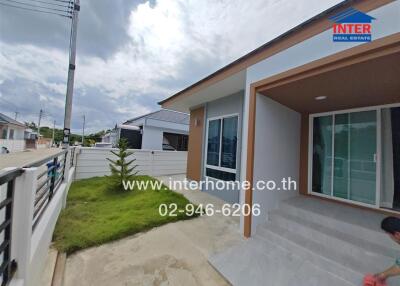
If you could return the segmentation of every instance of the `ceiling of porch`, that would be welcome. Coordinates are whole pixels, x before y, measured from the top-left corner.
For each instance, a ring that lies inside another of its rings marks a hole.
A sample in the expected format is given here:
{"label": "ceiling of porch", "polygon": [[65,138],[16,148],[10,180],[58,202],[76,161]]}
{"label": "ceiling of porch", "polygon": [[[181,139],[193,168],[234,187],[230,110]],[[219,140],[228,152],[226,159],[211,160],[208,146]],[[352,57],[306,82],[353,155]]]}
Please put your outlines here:
{"label": "ceiling of porch", "polygon": [[[379,105],[400,102],[400,52],[395,53],[345,67],[313,76],[261,91],[261,93],[286,106],[301,113],[315,113],[369,106]],[[322,100],[316,100],[316,98],[321,96],[327,97]]]}

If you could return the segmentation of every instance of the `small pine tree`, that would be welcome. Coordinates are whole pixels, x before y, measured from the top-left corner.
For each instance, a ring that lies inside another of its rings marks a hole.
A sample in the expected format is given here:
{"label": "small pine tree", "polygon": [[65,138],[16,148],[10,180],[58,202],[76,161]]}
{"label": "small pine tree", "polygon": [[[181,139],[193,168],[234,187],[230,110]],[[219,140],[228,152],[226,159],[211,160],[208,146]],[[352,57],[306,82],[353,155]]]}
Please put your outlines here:
{"label": "small pine tree", "polygon": [[136,165],[130,166],[137,159],[133,159],[127,162],[127,158],[134,153],[130,151],[127,151],[128,147],[128,143],[126,139],[119,139],[117,147],[120,150],[116,151],[111,151],[111,153],[118,157],[116,161],[112,160],[108,158],[106,159],[110,162],[109,166],[111,171],[111,176],[110,176],[112,187],[119,190],[123,190],[123,181],[131,179],[139,172],[133,170],[138,166]]}

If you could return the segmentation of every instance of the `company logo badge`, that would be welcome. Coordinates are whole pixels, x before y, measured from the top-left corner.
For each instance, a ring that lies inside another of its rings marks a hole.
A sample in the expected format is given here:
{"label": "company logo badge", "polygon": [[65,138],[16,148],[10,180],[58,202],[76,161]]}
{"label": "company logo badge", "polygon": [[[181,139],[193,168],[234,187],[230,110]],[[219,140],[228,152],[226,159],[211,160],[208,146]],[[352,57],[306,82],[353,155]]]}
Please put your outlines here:
{"label": "company logo badge", "polygon": [[372,20],[376,20],[375,18],[353,8],[349,8],[336,15],[329,18],[333,23],[333,42],[370,42],[372,38]]}

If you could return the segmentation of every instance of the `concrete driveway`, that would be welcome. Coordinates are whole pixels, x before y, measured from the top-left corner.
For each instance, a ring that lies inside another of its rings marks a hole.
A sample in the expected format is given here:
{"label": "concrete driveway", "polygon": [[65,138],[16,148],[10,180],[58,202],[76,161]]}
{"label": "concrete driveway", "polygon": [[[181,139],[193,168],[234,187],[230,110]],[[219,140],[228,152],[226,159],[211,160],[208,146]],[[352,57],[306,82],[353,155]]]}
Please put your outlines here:
{"label": "concrete driveway", "polygon": [[13,167],[23,167],[34,162],[42,159],[56,154],[62,151],[62,149],[56,148],[45,148],[43,149],[29,150],[25,151],[5,154],[0,154],[0,173],[3,168]]}
{"label": "concrete driveway", "polygon": [[[244,239],[239,231],[239,219],[220,215],[209,217],[204,216],[187,221],[172,223],[118,241],[82,251],[68,257],[65,275],[65,286],[90,285],[96,286],[141,285],[172,285],[176,286],[183,285],[187,286],[194,285],[230,285],[210,265],[207,260],[209,255],[235,245]],[[216,208],[224,203],[220,200],[205,193],[197,191],[187,191],[175,190],[184,194],[192,203],[213,203]],[[175,176],[176,180],[184,176]],[[165,177],[160,179],[166,181]]]}

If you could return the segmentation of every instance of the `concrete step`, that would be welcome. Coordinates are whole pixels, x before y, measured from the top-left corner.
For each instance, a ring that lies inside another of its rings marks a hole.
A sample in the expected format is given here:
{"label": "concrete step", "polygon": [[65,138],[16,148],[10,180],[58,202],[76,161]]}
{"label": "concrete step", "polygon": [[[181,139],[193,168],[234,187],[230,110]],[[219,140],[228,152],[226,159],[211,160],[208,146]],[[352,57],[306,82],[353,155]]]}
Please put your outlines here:
{"label": "concrete step", "polygon": [[300,257],[314,265],[315,265],[331,273],[336,276],[341,277],[346,281],[353,285],[361,285],[362,279],[364,273],[369,273],[370,271],[361,268],[357,261],[352,256],[348,255],[340,256],[329,250],[325,246],[305,238],[295,233],[281,227],[269,224],[265,224],[257,229],[256,238],[279,246],[285,249],[291,253]]}
{"label": "concrete step", "polygon": [[318,199],[306,197],[298,197],[282,202],[280,210],[288,214],[308,221],[315,224],[321,225],[344,234],[355,236],[376,245],[380,246],[382,251],[388,255],[394,257],[400,257],[400,247],[387,236],[380,228],[380,224],[385,215],[343,205]]}
{"label": "concrete step", "polygon": [[378,266],[386,268],[391,266],[396,258],[391,250],[382,246],[368,241],[354,235],[349,235],[328,227],[305,220],[300,216],[295,217],[281,210],[277,210],[270,213],[269,217],[270,223],[302,236],[306,239],[313,241],[325,246],[328,249],[338,254],[349,255],[357,259],[359,264],[363,265],[367,269],[373,269]]}
{"label": "concrete step", "polygon": [[361,285],[349,283],[342,278],[327,271],[305,259],[290,252],[270,242],[256,238],[252,238],[222,253],[210,257],[209,261],[233,286],[257,286],[261,285],[286,286],[353,286],[359,286]]}

